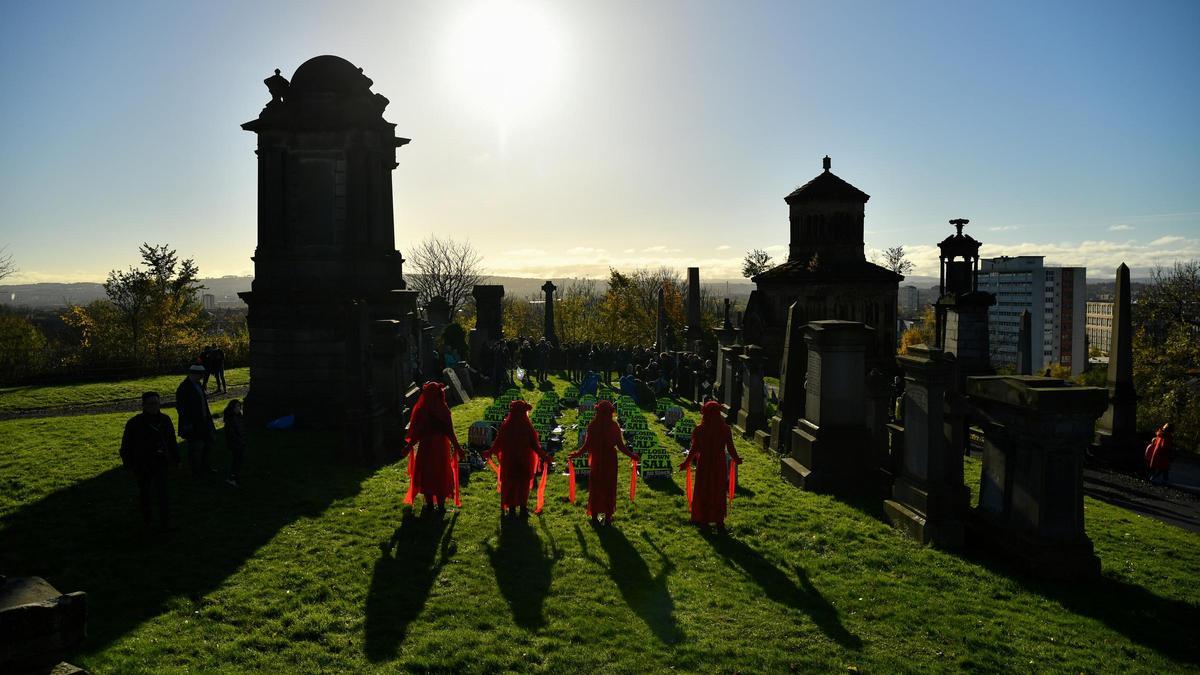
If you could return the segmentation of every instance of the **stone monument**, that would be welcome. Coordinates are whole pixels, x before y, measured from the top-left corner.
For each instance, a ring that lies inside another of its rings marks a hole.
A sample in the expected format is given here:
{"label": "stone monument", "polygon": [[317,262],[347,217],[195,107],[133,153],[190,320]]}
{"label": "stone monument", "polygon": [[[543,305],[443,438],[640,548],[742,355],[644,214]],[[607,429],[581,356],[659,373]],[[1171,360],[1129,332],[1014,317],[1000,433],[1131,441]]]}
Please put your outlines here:
{"label": "stone monument", "polygon": [[543,337],[552,345],[557,347],[559,343],[555,330],[554,319],[554,306],[555,298],[554,294],[557,288],[550,279],[541,288],[545,296],[544,307],[544,324]]}
{"label": "stone monument", "polygon": [[0,575],[0,673],[76,673],[84,671],[62,662],[68,652],[82,642],[86,635],[87,611],[87,596],[82,592],[62,594],[44,579],[37,577],[19,577],[7,578]]}
{"label": "stone monument", "polygon": [[1107,408],[1097,423],[1094,451],[1101,459],[1124,467],[1139,467],[1142,462],[1141,449],[1136,430],[1136,403],[1138,399],[1133,382],[1133,358],[1129,269],[1123,262],[1117,269],[1107,381],[1109,401]]}
{"label": "stone monument", "polygon": [[[265,81],[272,97],[258,118],[241,126],[257,135],[258,191],[258,228],[253,289],[239,294],[248,306],[251,384],[245,413],[255,424],[292,413],[301,427],[320,427],[347,423],[346,410],[364,400],[365,392],[350,389],[357,355],[347,347],[357,336],[370,335],[370,365],[379,409],[397,420],[402,416],[403,396],[418,362],[416,292],[407,290],[402,271],[403,259],[395,247],[391,172],[396,166],[396,149],[408,143],[382,115],[389,100],[371,91],[372,81],[350,62],[327,54],[302,63],[289,81],[277,73]],[[385,323],[356,327],[358,321]],[[354,309],[361,302],[365,312]]]}
{"label": "stone monument", "polygon": [[656,342],[655,347],[657,352],[662,352],[667,351],[668,347],[667,331],[668,326],[666,316],[664,293],[664,289],[660,287],[657,292],[657,300],[656,331],[655,336]]}
{"label": "stone monument", "polygon": [[872,328],[858,322],[823,320],[807,324],[804,328],[808,359],[805,384],[806,398],[805,411],[793,430],[790,455],[781,459],[781,473],[790,482],[805,490],[840,493],[873,492],[878,488],[865,425],[865,389],[867,351],[872,343]]}
{"label": "stone monument", "polygon": [[791,432],[796,422],[804,413],[805,400],[804,383],[807,367],[807,352],[804,341],[803,326],[798,319],[798,303],[794,303],[789,307],[786,335],[780,369],[780,397],[776,415],[771,418],[769,426],[770,432],[769,448],[785,456],[790,451]]}
{"label": "stone monument", "polygon": [[969,378],[966,393],[985,434],[979,504],[969,526],[981,542],[995,547],[1036,575],[1054,578],[1094,577],[1099,574],[1100,564],[1084,528],[1083,482],[1082,469],[1085,449],[1092,440],[1095,421],[1107,405],[1107,392],[1102,388],[1073,386],[1059,379],[1027,376],[989,376]]}
{"label": "stone monument", "polygon": [[1029,310],[1022,310],[1019,320],[1018,342],[1017,349],[1017,375],[1032,375],[1032,352],[1033,348],[1032,323],[1032,318]]}
{"label": "stone monument", "polygon": [[470,331],[469,338],[470,360],[472,364],[482,364],[484,360],[484,349],[489,343],[503,338],[502,321],[503,317],[502,302],[504,294],[504,285],[475,285],[472,294],[476,304],[476,327]]}
{"label": "stone monument", "polygon": [[962,232],[969,219],[959,218],[948,221],[957,231],[938,244],[940,252],[940,274],[939,297],[935,305],[935,346],[952,358],[953,368],[945,393],[945,433],[947,446],[961,454],[966,454],[971,420],[965,397],[966,377],[995,374],[990,362],[988,309],[996,302],[995,295],[978,289],[978,274],[981,242]]}
{"label": "stone monument", "polygon": [[756,345],[747,345],[739,358],[742,375],[742,389],[741,404],[738,410],[736,428],[744,436],[748,437],[766,428],[762,349]]}
{"label": "stone monument", "polygon": [[790,241],[787,261],[752,278],[756,288],[746,308],[744,342],[762,345],[765,351],[768,375],[777,375],[785,341],[788,309],[793,303],[799,303],[797,319],[800,323],[828,319],[862,322],[874,328],[874,343],[868,347],[868,363],[891,375],[895,372],[896,318],[898,286],[903,276],[866,260],[864,249],[865,203],[870,199],[868,195],[832,173],[830,158],[824,157],[823,172],[784,198],[789,207]]}
{"label": "stone monument", "polygon": [[703,336],[703,329],[701,325],[701,293],[699,277],[699,268],[687,267],[688,285],[687,309],[686,343],[685,350],[695,352],[699,352],[699,344]]}
{"label": "stone monument", "polygon": [[735,425],[741,404],[743,390],[741,378],[742,372],[740,360],[743,350],[741,345],[735,344],[722,348],[724,367],[722,408],[727,423]]}
{"label": "stone monument", "polygon": [[963,459],[959,451],[947,447],[943,429],[943,393],[953,374],[953,367],[940,350],[923,345],[910,346],[907,354],[897,357],[906,381],[904,400],[904,458],[900,476],[893,483],[892,498],[884,502],[885,513],[891,523],[919,542],[943,548],[956,548],[962,545],[964,536],[964,519],[969,499],[969,492],[963,481]]}

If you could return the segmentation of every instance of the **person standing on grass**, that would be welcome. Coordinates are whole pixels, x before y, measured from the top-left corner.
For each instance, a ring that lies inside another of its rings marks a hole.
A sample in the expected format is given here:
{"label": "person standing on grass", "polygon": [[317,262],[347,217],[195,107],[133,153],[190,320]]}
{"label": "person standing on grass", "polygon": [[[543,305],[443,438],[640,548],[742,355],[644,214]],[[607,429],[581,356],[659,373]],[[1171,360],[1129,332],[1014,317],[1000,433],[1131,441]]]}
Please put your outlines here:
{"label": "person standing on grass", "polygon": [[141,398],[142,412],[129,420],[125,425],[119,453],[124,467],[133,473],[138,483],[140,508],[145,524],[152,525],[153,507],[157,507],[160,528],[166,530],[170,527],[167,480],[170,464],[179,464],[179,452],[171,419],[160,410],[160,398],[157,392],[144,392]]}
{"label": "person standing on grass", "polygon": [[242,402],[238,399],[232,399],[226,406],[223,413],[226,446],[230,456],[230,466],[229,475],[226,482],[233,487],[237,487],[243,461],[246,444],[246,435],[242,407]]}
{"label": "person standing on grass", "polygon": [[[721,403],[709,401],[702,406],[702,421],[693,431],[689,453],[679,469],[688,471],[686,492],[693,524],[704,526],[715,523],[719,529],[723,529],[727,511],[727,500],[732,501],[736,484],[736,466],[742,462],[735,449],[730,427],[723,418]],[[691,471],[693,463],[696,467],[696,475],[694,492]],[[734,465],[729,467],[727,453]]]}
{"label": "person standing on grass", "polygon": [[522,400],[514,400],[509,406],[509,411],[502,423],[491,447],[482,453],[482,458],[490,463],[490,458],[495,455],[500,463],[497,472],[502,515],[517,515],[518,509],[522,518],[528,516],[527,503],[538,469],[542,469],[542,483],[539,489],[535,511],[540,514],[544,501],[544,493],[549,457],[542,449],[540,439],[529,418],[530,404]]}
{"label": "person standing on grass", "polygon": [[1155,437],[1145,449],[1145,459],[1150,483],[1160,485],[1167,485],[1169,478],[1169,470],[1172,457],[1172,444],[1171,437],[1172,427],[1170,423],[1165,423],[1155,431]]}
{"label": "person standing on grass", "polygon": [[[587,512],[593,524],[599,524],[599,516],[604,515],[606,525],[612,525],[615,510],[617,483],[617,450],[634,460],[634,473],[631,479],[631,500],[633,496],[633,483],[636,479],[636,462],[640,457],[628,448],[624,441],[621,429],[613,417],[615,409],[612,403],[602,399],[595,406],[595,416],[588,426],[583,443],[579,449],[568,457],[568,461],[586,454],[589,458],[589,491]],[[570,495],[574,500],[574,480],[573,465],[568,465],[572,468]]]}
{"label": "person standing on grass", "polygon": [[217,391],[221,393],[227,393],[227,387],[225,377],[225,356],[223,350],[217,346],[211,348],[211,369],[216,382]]}
{"label": "person standing on grass", "polygon": [[451,414],[446,402],[442,383],[430,381],[425,384],[412,412],[405,445],[401,454],[401,460],[416,448],[415,456],[409,458],[408,471],[410,481],[405,500],[405,505],[412,505],[416,493],[424,496],[426,509],[436,508],[444,512],[446,499],[453,495],[456,507],[461,505],[458,480],[458,462],[465,456],[454,430]]}
{"label": "person standing on grass", "polygon": [[178,387],[176,391],[176,405],[179,421],[179,436],[187,441],[189,464],[194,475],[215,471],[210,467],[210,459],[216,431],[209,408],[207,394],[201,383],[206,373],[205,367],[199,364],[190,366],[188,375]]}

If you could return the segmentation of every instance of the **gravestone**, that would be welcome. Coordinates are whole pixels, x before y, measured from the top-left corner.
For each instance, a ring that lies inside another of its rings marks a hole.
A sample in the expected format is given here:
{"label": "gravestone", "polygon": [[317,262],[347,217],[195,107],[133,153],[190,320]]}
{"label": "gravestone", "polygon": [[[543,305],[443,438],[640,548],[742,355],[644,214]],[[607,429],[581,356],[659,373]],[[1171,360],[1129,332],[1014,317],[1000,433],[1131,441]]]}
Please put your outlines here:
{"label": "gravestone", "polygon": [[476,304],[476,327],[472,329],[469,335],[470,363],[483,364],[483,352],[487,345],[494,341],[503,339],[502,322],[502,301],[504,294],[504,287],[500,285],[475,285],[472,294]]}
{"label": "gravestone", "polygon": [[724,364],[722,409],[727,423],[731,424],[736,422],[738,412],[741,405],[742,394],[741,369],[740,357],[744,347],[735,344],[721,349],[724,356]]}
{"label": "gravestone", "polygon": [[1022,310],[1019,321],[1019,326],[1017,352],[1017,375],[1032,375],[1032,360],[1033,338],[1031,324],[1031,313],[1027,310]]}
{"label": "gravestone", "polygon": [[544,311],[544,327],[543,336],[552,346],[557,347],[559,343],[555,330],[554,317],[554,292],[558,289],[551,280],[547,280],[541,288],[545,296]]}
{"label": "gravestone", "polygon": [[791,431],[797,421],[804,414],[804,381],[807,364],[807,355],[803,334],[803,309],[797,301],[789,307],[785,340],[780,368],[780,398],[776,415],[770,419],[770,448],[778,453],[786,455],[790,449]]}
{"label": "gravestone", "polygon": [[471,402],[471,397],[463,385],[454,369],[447,368],[442,371],[443,376],[442,382],[447,385],[448,393],[447,399],[449,405],[456,405]]}
{"label": "gravestone", "polygon": [[715,363],[716,371],[715,380],[713,384],[714,394],[720,392],[723,386],[725,365],[725,353],[722,349],[736,343],[738,334],[730,320],[730,302],[727,297],[724,301],[724,321],[722,326],[716,331],[716,335],[718,344]]}
{"label": "gravestone", "polygon": [[699,276],[699,268],[689,266],[687,270],[688,284],[687,307],[686,350],[698,352],[698,344],[702,338],[703,332],[701,325],[701,294]]}
{"label": "gravestone", "polygon": [[[366,395],[351,382],[357,354],[346,346],[357,336],[370,334],[378,400],[392,420],[403,417],[401,390],[411,381],[419,361],[415,291],[408,290],[403,275],[403,259],[396,249],[391,185],[397,149],[410,141],[395,136],[395,125],[382,118],[388,99],[371,91],[373,83],[360,69],[340,57],[325,55],[304,62],[289,81],[277,72],[265,81],[272,97],[256,118],[241,127],[257,135],[258,208],[253,288],[238,295],[247,303],[251,383],[246,402],[247,421],[253,425],[294,413],[299,427],[316,428],[346,425],[348,410],[359,406]],[[387,334],[352,323],[391,320]],[[366,314],[347,315],[347,307],[362,302]]]}
{"label": "gravestone", "polygon": [[1096,577],[1101,566],[1084,528],[1083,480],[1082,469],[1085,449],[1093,437],[1094,423],[1107,404],[1107,392],[1102,388],[1073,386],[1056,378],[1021,376],[987,376],[968,379],[967,396],[984,434],[983,464],[978,505],[969,524],[972,537],[1002,552],[1035,575],[1053,578]]}
{"label": "gravestone", "polygon": [[871,328],[859,322],[824,320],[807,323],[804,330],[808,357],[805,412],[794,427],[790,454],[781,460],[781,474],[790,482],[803,489],[820,492],[851,493],[875,491],[878,479],[870,452],[865,422],[865,399],[866,356],[873,337]]}
{"label": "gravestone", "polygon": [[451,320],[449,304],[445,297],[439,295],[431,298],[425,307],[426,320],[431,326],[442,330]]}
{"label": "gravestone", "polygon": [[891,379],[878,368],[873,368],[867,373],[865,392],[865,422],[867,427],[871,451],[875,465],[885,470],[888,474],[885,479],[889,478],[893,475],[885,468],[890,466],[890,452],[887,425],[891,420],[891,415],[895,402]]}
{"label": "gravestone", "polygon": [[1107,376],[1108,406],[1096,426],[1094,450],[1099,457],[1114,464],[1129,467],[1139,467],[1142,459],[1136,429],[1136,403],[1138,399],[1133,382],[1133,363],[1129,269],[1123,262],[1117,269]]}
{"label": "gravestone", "polygon": [[73,666],[62,662],[68,652],[80,644],[86,636],[87,598],[84,592],[62,594],[41,577],[0,577],[0,673],[66,673],[83,672]]}
{"label": "gravestone", "polygon": [[739,408],[736,427],[743,436],[751,436],[766,427],[763,373],[763,349],[756,345],[747,345],[743,354],[739,357],[742,369],[742,400]]}
{"label": "gravestone", "polygon": [[962,455],[959,451],[947,447],[943,427],[943,394],[954,369],[941,351],[924,345],[909,346],[908,354],[897,356],[906,381],[904,400],[904,459],[901,471],[892,488],[892,498],[884,502],[885,513],[892,524],[922,544],[932,544],[940,548],[957,548],[964,543],[964,517],[968,504],[969,493],[963,482]]}

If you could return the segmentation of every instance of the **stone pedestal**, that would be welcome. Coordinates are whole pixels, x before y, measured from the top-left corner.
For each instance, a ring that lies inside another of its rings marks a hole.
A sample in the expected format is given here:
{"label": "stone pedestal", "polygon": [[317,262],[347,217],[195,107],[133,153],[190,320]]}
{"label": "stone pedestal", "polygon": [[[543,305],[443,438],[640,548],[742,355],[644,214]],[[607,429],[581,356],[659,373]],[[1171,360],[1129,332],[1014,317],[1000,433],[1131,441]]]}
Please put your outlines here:
{"label": "stone pedestal", "polygon": [[859,322],[827,320],[808,323],[804,329],[808,355],[805,412],[793,431],[790,454],[781,460],[781,472],[785,479],[803,489],[822,492],[849,493],[871,492],[878,488],[878,478],[870,453],[865,418],[866,353],[872,342],[872,329]]}
{"label": "stone pedestal", "polygon": [[793,303],[789,309],[782,360],[780,366],[780,397],[777,414],[770,419],[769,426],[770,435],[769,448],[785,456],[790,449],[791,432],[797,420],[804,414],[805,402],[804,382],[807,365],[807,351],[803,335],[803,310],[798,303]]}
{"label": "stone pedestal", "polygon": [[[725,355],[724,348],[735,344],[737,336],[736,330],[728,325],[716,331],[718,344],[715,363],[716,371],[716,377],[713,385],[714,391],[719,390],[724,380],[725,360]],[[726,307],[728,310],[728,301],[726,301]]]}
{"label": "stone pedestal", "polygon": [[488,343],[503,338],[502,321],[502,301],[504,294],[504,287],[500,285],[475,285],[472,294],[476,304],[476,327],[469,332],[470,363],[481,364],[485,361],[483,353]]}
{"label": "stone pedestal", "polygon": [[969,493],[963,482],[962,455],[946,447],[943,430],[943,394],[953,369],[941,351],[922,345],[915,345],[897,359],[906,379],[904,407],[904,458],[900,475],[892,487],[892,498],[884,502],[885,513],[891,523],[922,544],[932,544],[941,548],[956,548],[962,545],[964,536],[963,518],[967,509]]}
{"label": "stone pedestal", "polygon": [[742,355],[743,347],[735,344],[721,349],[723,356],[724,365],[722,406],[725,417],[727,423],[735,423],[739,409],[741,405],[742,391],[740,355]]}
{"label": "stone pedestal", "polygon": [[1093,436],[1094,422],[1106,406],[1107,394],[1102,388],[1072,386],[1058,379],[1026,376],[969,378],[966,393],[985,436],[979,504],[970,523],[973,536],[1009,556],[1035,575],[1056,578],[1095,577],[1101,567],[1084,528],[1082,465],[1085,449]]}
{"label": "stone pedestal", "polygon": [[68,651],[82,642],[86,635],[87,603],[86,593],[80,592],[62,594],[46,581],[38,577],[0,577],[0,673],[82,672],[69,664],[61,663]]}
{"label": "stone pedestal", "polygon": [[1143,459],[1136,429],[1136,404],[1138,397],[1134,388],[1132,371],[1133,367],[1130,288],[1128,267],[1123,262],[1117,270],[1107,377],[1108,406],[1097,424],[1093,449],[1094,455],[1106,462],[1127,468],[1141,467]]}
{"label": "stone pedestal", "polygon": [[757,431],[764,429],[766,425],[765,410],[762,349],[755,345],[748,345],[739,359],[742,367],[742,401],[738,412],[736,428],[745,436],[751,436]]}

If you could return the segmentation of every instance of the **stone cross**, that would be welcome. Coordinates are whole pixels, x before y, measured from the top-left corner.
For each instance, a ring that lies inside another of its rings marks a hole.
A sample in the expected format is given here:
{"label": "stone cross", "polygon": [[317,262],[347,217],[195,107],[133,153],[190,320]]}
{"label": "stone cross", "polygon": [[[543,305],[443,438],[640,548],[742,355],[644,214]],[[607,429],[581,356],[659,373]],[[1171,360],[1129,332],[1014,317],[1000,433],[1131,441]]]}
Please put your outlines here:
{"label": "stone cross", "polygon": [[544,337],[551,345],[557,345],[558,341],[555,330],[554,321],[554,292],[558,289],[551,280],[547,280],[541,288],[545,295],[544,324]]}

